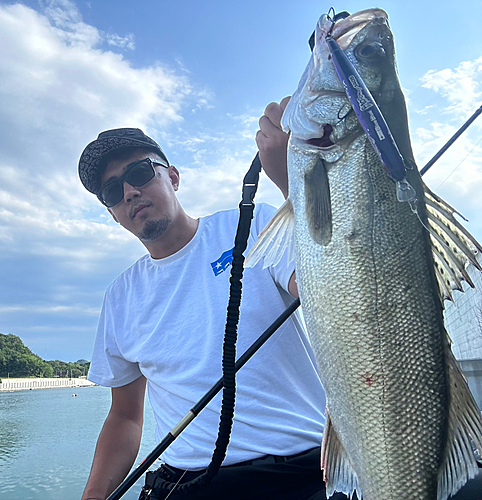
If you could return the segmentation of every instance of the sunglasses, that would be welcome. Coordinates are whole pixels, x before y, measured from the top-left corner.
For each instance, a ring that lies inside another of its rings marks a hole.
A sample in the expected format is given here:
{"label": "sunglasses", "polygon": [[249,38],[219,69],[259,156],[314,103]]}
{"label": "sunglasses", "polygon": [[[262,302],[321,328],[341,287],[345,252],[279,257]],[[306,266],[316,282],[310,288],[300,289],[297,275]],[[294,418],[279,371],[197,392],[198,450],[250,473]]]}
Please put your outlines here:
{"label": "sunglasses", "polygon": [[131,186],[138,187],[142,186],[146,184],[155,177],[155,169],[154,165],[160,165],[166,168],[170,168],[168,166],[158,160],[148,158],[130,164],[122,176],[109,182],[103,186],[99,192],[98,197],[102,204],[109,208],[121,202],[124,197],[124,182],[128,182]]}

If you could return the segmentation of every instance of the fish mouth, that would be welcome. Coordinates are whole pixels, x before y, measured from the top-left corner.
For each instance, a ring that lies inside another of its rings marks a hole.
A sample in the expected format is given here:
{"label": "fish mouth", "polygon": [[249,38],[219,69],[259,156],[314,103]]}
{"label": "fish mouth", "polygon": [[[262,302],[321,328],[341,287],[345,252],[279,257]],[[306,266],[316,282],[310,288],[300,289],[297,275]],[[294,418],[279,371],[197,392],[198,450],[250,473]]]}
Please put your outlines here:
{"label": "fish mouth", "polygon": [[[388,14],[382,9],[374,8],[376,9],[367,9],[353,14],[336,22],[332,32],[333,37],[344,51],[350,45],[354,38],[360,31],[362,29],[375,19],[379,19],[388,24]],[[326,36],[326,26],[320,26],[320,30],[323,35]],[[331,28],[331,22],[327,25]]]}
{"label": "fish mouth", "polygon": [[[315,38],[312,56],[296,90],[286,108],[281,121],[282,127],[285,132],[291,131],[291,141],[303,149],[313,149],[322,150],[333,149],[343,139],[349,139],[355,134],[359,134],[359,124],[357,120],[352,120],[354,114],[347,121],[348,113],[340,115],[340,111],[344,109],[349,103],[346,93],[331,60],[331,54],[326,39],[329,32],[344,50],[348,49],[359,36],[361,44],[365,39],[363,35],[371,25],[388,25],[388,15],[381,9],[367,9],[336,21],[335,26],[327,14],[322,15],[318,22],[315,32]],[[363,45],[362,50],[369,51],[375,47]],[[361,54],[368,59],[370,54]]]}
{"label": "fish mouth", "polygon": [[304,142],[309,145],[317,148],[324,149],[332,147],[335,143],[331,141],[330,136],[333,131],[333,127],[329,124],[325,124],[322,126],[323,130],[323,135],[320,137],[316,137],[305,140]]}

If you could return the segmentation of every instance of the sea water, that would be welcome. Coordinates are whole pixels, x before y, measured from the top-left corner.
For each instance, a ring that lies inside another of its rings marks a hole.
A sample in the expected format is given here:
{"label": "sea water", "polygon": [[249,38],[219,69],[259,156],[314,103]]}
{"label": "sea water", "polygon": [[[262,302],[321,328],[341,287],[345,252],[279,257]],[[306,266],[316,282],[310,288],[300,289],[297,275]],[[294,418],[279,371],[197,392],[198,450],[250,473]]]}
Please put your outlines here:
{"label": "sea water", "polygon": [[[79,500],[88,477],[97,439],[110,406],[110,388],[97,387],[47,389],[0,393],[0,500]],[[146,402],[144,432],[137,464],[155,447],[154,433],[155,423],[149,403]],[[126,500],[137,500],[143,481],[141,480],[122,498]]]}

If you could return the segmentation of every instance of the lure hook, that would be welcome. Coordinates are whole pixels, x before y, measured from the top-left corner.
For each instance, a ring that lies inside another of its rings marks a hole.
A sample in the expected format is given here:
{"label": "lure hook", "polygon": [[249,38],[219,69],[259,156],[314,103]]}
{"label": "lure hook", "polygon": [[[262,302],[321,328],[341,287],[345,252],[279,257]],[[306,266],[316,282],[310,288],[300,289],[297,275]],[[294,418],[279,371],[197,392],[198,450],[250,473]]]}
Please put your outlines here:
{"label": "lure hook", "polygon": [[326,36],[328,38],[332,37],[332,33],[336,22],[340,20],[350,16],[350,13],[346,11],[338,12],[340,13],[336,14],[335,10],[332,6],[327,13],[327,18],[332,24]]}
{"label": "lure hook", "polygon": [[[326,37],[330,37],[332,36],[332,32],[336,23],[336,13],[334,8],[332,7],[331,6],[327,14],[327,19],[332,23],[330,28],[326,36]],[[329,14],[333,13],[333,17]]]}

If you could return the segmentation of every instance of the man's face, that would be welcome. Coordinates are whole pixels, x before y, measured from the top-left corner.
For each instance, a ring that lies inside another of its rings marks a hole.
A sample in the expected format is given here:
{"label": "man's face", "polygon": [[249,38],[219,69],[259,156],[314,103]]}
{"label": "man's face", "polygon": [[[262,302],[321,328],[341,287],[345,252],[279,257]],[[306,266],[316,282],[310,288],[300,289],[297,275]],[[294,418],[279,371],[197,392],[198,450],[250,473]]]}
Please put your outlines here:
{"label": "man's face", "polygon": [[[180,206],[175,194],[179,185],[179,173],[175,167],[166,168],[162,166],[155,166],[156,174],[154,178],[144,185],[139,187],[131,186],[126,180],[123,185],[124,191],[124,196],[121,202],[108,209],[114,219],[129,231],[143,241],[153,241],[159,239],[169,228],[179,212]],[[126,159],[109,162],[101,177],[101,186],[121,176],[132,163],[149,157],[155,159],[160,159],[155,153],[138,150],[133,150],[132,155]]]}

